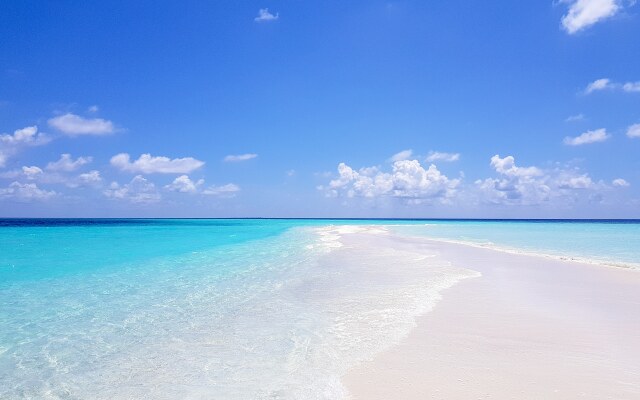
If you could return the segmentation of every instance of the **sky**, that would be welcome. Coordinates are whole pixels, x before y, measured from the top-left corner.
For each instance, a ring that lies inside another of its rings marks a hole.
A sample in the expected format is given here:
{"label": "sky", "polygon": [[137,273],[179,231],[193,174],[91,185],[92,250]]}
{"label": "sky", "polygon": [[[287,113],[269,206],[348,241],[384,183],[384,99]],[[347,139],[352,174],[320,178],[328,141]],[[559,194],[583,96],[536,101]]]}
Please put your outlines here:
{"label": "sky", "polygon": [[0,7],[0,217],[304,217],[499,218],[640,218],[640,6],[633,0],[467,1],[180,1],[135,1],[5,0]]}

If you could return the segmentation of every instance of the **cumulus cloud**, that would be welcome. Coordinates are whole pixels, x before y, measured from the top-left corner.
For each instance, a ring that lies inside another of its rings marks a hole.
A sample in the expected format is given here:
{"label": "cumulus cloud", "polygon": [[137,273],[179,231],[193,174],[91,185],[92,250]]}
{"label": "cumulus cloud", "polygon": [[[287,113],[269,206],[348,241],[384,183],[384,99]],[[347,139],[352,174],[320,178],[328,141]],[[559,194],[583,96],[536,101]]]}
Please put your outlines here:
{"label": "cumulus cloud", "polygon": [[190,179],[188,175],[182,175],[174,179],[172,183],[165,186],[164,188],[171,191],[175,191],[185,193],[196,193],[201,185],[205,183],[203,179],[201,179],[195,182]]}
{"label": "cumulus cloud", "polygon": [[558,187],[565,189],[585,189],[593,187],[594,183],[590,177],[586,174],[575,176],[561,176],[558,182]]}
{"label": "cumulus cloud", "polygon": [[167,157],[161,156],[154,157],[149,154],[143,154],[136,160],[131,163],[130,155],[126,153],[121,153],[112,157],[110,161],[111,165],[123,171],[148,174],[157,173],[170,173],[187,174],[203,166],[204,162],[191,157],[171,159]]}
{"label": "cumulus cloud", "polygon": [[228,155],[222,160],[225,162],[238,162],[245,161],[256,158],[259,155],[251,153],[246,153],[248,154],[232,155]]}
{"label": "cumulus cloud", "polygon": [[142,176],[137,174],[129,183],[122,185],[116,182],[112,182],[109,187],[103,192],[106,197],[121,200],[126,200],[134,203],[141,204],[158,202],[161,198],[160,194],[158,193],[154,184]]}
{"label": "cumulus cloud", "polygon": [[580,135],[576,137],[564,137],[564,144],[572,146],[576,146],[600,142],[604,142],[611,137],[606,131],[606,129],[603,128],[599,129],[585,132]]}
{"label": "cumulus cloud", "polygon": [[45,134],[38,132],[37,126],[30,126],[21,129],[15,130],[13,134],[0,134],[0,167],[4,167],[8,159],[19,151],[22,147],[31,146],[38,146],[46,144],[50,142],[50,138]]}
{"label": "cumulus cloud", "polygon": [[460,179],[451,179],[444,175],[432,164],[427,169],[423,168],[418,160],[400,160],[394,162],[390,173],[380,171],[377,167],[367,167],[355,170],[343,162],[338,165],[338,177],[330,181],[327,187],[320,187],[320,189],[325,190],[329,196],[363,197],[367,198],[386,197],[401,198],[413,203],[434,201],[441,202],[448,202],[455,194],[460,183]]}
{"label": "cumulus cloud", "polygon": [[86,110],[91,113],[95,113],[99,111],[99,107],[97,105],[93,105],[91,106]]}
{"label": "cumulus cloud", "polygon": [[49,119],[48,124],[52,127],[69,136],[90,135],[107,135],[115,132],[115,127],[111,121],[100,118],[85,118],[72,113],[68,113],[63,115]]}
{"label": "cumulus cloud", "polygon": [[542,171],[536,167],[520,167],[516,166],[514,156],[507,156],[502,158],[498,155],[494,155],[490,161],[490,165],[499,173],[506,176],[511,177],[533,177],[542,175]]}
{"label": "cumulus cloud", "polygon": [[574,34],[586,28],[615,15],[621,8],[620,2],[615,0],[566,0],[562,2],[569,3],[568,12],[561,18],[562,25],[566,32],[570,34]]}
{"label": "cumulus cloud", "polygon": [[79,174],[78,176],[78,180],[82,185],[96,184],[102,181],[102,178],[99,171],[95,170],[88,171],[90,172]]}
{"label": "cumulus cloud", "polygon": [[80,167],[91,162],[93,157],[78,157],[75,161],[70,154],[66,153],[61,155],[60,159],[54,162],[47,163],[46,169],[52,171],[60,171],[69,172],[77,170]]}
{"label": "cumulus cloud", "polygon": [[612,185],[615,187],[627,187],[631,185],[626,181],[627,180],[621,178],[617,178],[612,181]]}
{"label": "cumulus cloud", "polygon": [[502,157],[496,155],[491,158],[490,164],[499,176],[476,181],[475,186],[480,199],[484,202],[505,205],[536,205],[551,201],[553,199],[564,199],[570,201],[576,201],[586,191],[599,196],[601,191],[607,188],[603,182],[594,182],[588,174],[582,172],[576,168],[560,167],[544,170],[535,166],[523,167],[517,166],[513,156]]}
{"label": "cumulus cloud", "polygon": [[452,162],[457,161],[461,158],[459,153],[449,153],[443,152],[431,151],[428,155],[426,159],[427,162],[435,162],[439,161],[446,162]]}
{"label": "cumulus cloud", "polygon": [[276,13],[275,15],[270,12],[269,12],[268,8],[263,8],[265,9],[259,9],[258,14],[258,16],[254,18],[254,21],[259,22],[265,22],[274,21],[278,19],[280,14]]}
{"label": "cumulus cloud", "polygon": [[634,124],[628,127],[626,134],[629,138],[640,138],[640,123],[636,124]]}
{"label": "cumulus cloud", "polygon": [[34,183],[22,183],[15,181],[5,188],[0,188],[0,198],[6,198],[20,200],[45,200],[57,195],[56,191],[48,191],[40,188]]}
{"label": "cumulus cloud", "polygon": [[7,146],[17,146],[21,145],[36,146],[48,143],[50,139],[46,134],[38,133],[38,129],[37,126],[31,126],[16,130],[13,134],[4,134],[0,135],[0,143]]}
{"label": "cumulus cloud", "polygon": [[203,194],[208,195],[222,197],[233,197],[241,190],[239,186],[235,184],[230,183],[225,185],[217,186],[211,186],[202,191]]}

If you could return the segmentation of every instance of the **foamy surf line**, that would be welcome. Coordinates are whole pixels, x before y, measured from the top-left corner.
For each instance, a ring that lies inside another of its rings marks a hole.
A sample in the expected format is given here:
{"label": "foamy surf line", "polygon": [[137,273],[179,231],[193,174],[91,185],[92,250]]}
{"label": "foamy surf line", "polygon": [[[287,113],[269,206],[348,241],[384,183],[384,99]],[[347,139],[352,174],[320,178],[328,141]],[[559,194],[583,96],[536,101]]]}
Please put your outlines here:
{"label": "foamy surf line", "polygon": [[544,250],[536,251],[499,245],[492,242],[479,243],[471,240],[458,240],[441,238],[429,236],[423,236],[409,235],[401,233],[395,233],[401,236],[415,240],[427,240],[437,242],[462,245],[483,249],[487,249],[510,254],[521,255],[564,261],[617,268],[640,270],[640,263],[625,262],[585,257],[580,257],[572,255],[561,255],[543,251]]}
{"label": "foamy surf line", "polygon": [[[334,360],[323,368],[326,374],[323,378],[318,377],[317,382],[332,388],[330,396],[312,395],[304,398],[348,398],[340,379],[351,369],[364,362],[371,361],[375,356],[400,343],[416,326],[416,318],[432,310],[441,298],[441,292],[464,279],[479,276],[478,272],[455,267],[445,260],[438,258],[436,252],[427,252],[424,248],[407,246],[395,240],[399,237],[385,227],[374,225],[336,225],[311,229],[319,236],[315,246],[323,248],[328,252],[320,259],[320,269],[341,271],[342,276],[341,283],[333,288],[334,298],[325,306],[333,317],[328,326],[324,343],[333,354]],[[323,392],[323,387],[316,387],[317,394]]]}

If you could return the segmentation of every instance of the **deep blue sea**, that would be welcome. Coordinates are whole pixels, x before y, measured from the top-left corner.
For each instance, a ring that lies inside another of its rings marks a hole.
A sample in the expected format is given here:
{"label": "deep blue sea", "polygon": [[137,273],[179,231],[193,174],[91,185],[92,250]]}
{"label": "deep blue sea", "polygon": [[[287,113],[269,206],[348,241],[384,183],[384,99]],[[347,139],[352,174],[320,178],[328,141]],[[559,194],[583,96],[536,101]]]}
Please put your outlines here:
{"label": "deep blue sea", "polygon": [[[348,262],[338,258],[331,263],[321,262],[332,253],[331,234],[321,228],[333,225],[382,225],[399,234],[465,242],[507,250],[581,259],[604,264],[632,267],[640,266],[640,221],[488,221],[466,220],[312,220],[260,219],[0,219],[0,399],[188,398],[271,399],[306,398],[330,399],[344,396],[338,377],[350,365],[371,355],[395,336],[380,333],[411,325],[409,310],[424,310],[437,295],[437,291],[466,276],[464,271],[448,270],[446,265],[410,264],[417,258],[408,256],[401,272],[412,279],[380,278],[402,254],[380,252],[370,261],[365,253]],[[378,261],[381,270],[369,267]]]}

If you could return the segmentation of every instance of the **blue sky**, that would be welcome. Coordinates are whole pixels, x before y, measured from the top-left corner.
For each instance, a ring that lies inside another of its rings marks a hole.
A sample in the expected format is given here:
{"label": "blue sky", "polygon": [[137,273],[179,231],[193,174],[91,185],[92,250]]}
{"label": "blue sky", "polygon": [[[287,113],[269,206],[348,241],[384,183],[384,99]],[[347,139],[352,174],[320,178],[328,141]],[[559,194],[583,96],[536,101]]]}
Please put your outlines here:
{"label": "blue sky", "polygon": [[640,93],[640,6],[629,0],[558,0],[546,2],[303,1],[134,2],[4,1],[0,17],[0,216],[319,217],[427,217],[640,218]]}

